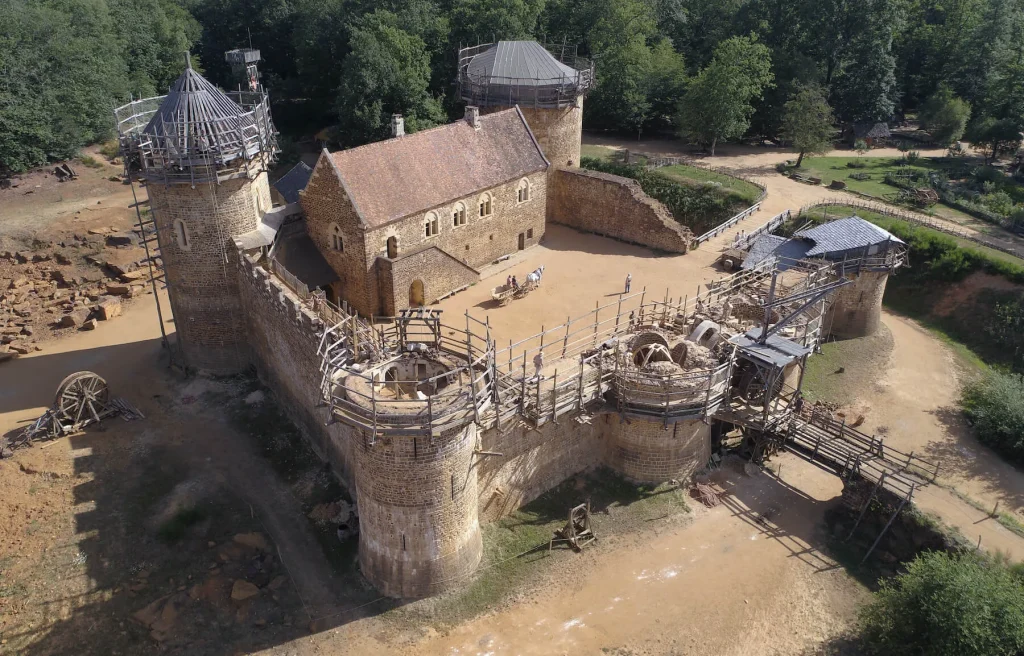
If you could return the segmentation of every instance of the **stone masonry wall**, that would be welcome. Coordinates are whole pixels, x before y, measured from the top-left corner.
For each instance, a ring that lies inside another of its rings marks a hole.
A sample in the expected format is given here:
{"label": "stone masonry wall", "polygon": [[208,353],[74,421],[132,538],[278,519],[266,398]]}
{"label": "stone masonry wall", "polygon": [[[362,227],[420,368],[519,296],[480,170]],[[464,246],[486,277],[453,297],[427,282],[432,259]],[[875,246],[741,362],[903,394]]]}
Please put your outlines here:
{"label": "stone masonry wall", "polygon": [[385,258],[377,258],[380,286],[382,315],[395,316],[401,310],[411,306],[411,294],[410,287],[415,279],[423,283],[425,304],[430,304],[442,296],[454,290],[471,284],[479,280],[479,272],[451,256],[438,248],[431,247],[393,260]]}
{"label": "stone masonry wall", "polygon": [[479,481],[479,509],[481,522],[493,521],[531,501],[573,475],[592,469],[601,464],[603,451],[602,432],[609,415],[597,415],[588,423],[578,423],[568,418],[557,423],[548,423],[537,429],[521,425],[506,431],[490,430],[481,434],[481,450],[502,453],[502,457],[492,456],[478,458],[475,467]]}
{"label": "stone masonry wall", "polygon": [[[305,213],[308,234],[341,280],[336,284],[337,293],[366,317],[379,313],[376,308],[377,296],[376,281],[367,273],[373,265],[375,257],[367,258],[364,228],[337,177],[331,157],[324,151],[315,166],[308,185],[300,194],[300,203]],[[334,249],[332,229],[335,225],[341,230],[343,250],[339,251]]]}
{"label": "stone masonry wall", "polygon": [[666,427],[661,421],[634,419],[620,421],[618,417],[613,417],[606,427],[606,437],[605,464],[630,480],[645,483],[660,483],[672,479],[685,481],[707,464],[711,456],[710,426],[699,420],[677,422]]}
{"label": "stone masonry wall", "polygon": [[479,564],[482,554],[482,544],[477,507],[477,477],[472,466],[477,438],[476,425],[471,423],[438,436],[418,436],[378,437],[373,445],[365,433],[356,445],[356,485],[358,490],[360,521],[360,563],[363,574],[383,594],[394,597],[423,597],[463,585]]}
{"label": "stone masonry wall", "polygon": [[[577,105],[562,109],[544,109],[521,106],[519,108],[545,156],[553,167],[573,167],[579,165],[581,152],[583,101],[582,96],[577,99]],[[511,108],[507,106],[493,106],[480,109],[483,115]]]}
{"label": "stone masonry wall", "polygon": [[882,302],[888,276],[887,272],[864,271],[860,274],[848,276],[854,282],[839,289],[835,296],[830,311],[832,317],[826,317],[825,326],[830,326],[830,334],[835,337],[846,339],[871,335],[877,332],[881,320]]}
{"label": "stone masonry wall", "polygon": [[[245,324],[238,295],[236,251],[231,237],[255,230],[263,213],[271,207],[268,179],[265,171],[252,179],[242,178],[225,181],[218,185],[204,184],[195,186],[150,184],[147,188],[169,286],[179,343],[188,366],[216,373],[233,373],[244,369],[248,361]],[[180,238],[179,220],[184,231],[185,241]]]}
{"label": "stone masonry wall", "polygon": [[551,176],[553,188],[549,198],[551,220],[570,227],[672,253],[686,253],[694,236],[690,230],[676,222],[667,208],[661,203],[646,195],[636,181],[609,174],[579,169],[560,169]]}
{"label": "stone masonry wall", "polygon": [[248,326],[252,360],[260,377],[275,393],[282,407],[311,443],[320,456],[329,462],[350,490],[355,490],[352,468],[354,441],[351,434],[358,432],[340,423],[327,424],[330,419],[327,407],[319,407],[321,376],[317,350],[323,329],[322,322],[282,283],[266,270],[243,257],[239,271],[240,298]]}

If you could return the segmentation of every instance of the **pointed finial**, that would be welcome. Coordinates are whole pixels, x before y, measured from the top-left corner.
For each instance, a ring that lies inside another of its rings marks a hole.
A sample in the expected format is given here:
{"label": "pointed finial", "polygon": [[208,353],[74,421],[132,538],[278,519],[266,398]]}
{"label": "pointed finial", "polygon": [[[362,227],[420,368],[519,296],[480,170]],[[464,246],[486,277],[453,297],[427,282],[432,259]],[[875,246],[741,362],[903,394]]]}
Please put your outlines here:
{"label": "pointed finial", "polygon": [[187,50],[185,53],[186,69],[191,70],[192,68],[190,54]]}

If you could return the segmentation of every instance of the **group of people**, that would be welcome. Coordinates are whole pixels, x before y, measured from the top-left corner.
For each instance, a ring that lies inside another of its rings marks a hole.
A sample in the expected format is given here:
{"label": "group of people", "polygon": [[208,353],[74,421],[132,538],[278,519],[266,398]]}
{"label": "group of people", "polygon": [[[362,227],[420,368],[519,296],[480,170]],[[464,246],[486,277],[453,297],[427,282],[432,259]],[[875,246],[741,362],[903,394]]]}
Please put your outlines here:
{"label": "group of people", "polygon": [[511,288],[515,290],[519,290],[519,285],[515,275],[509,275],[506,282],[506,286]]}

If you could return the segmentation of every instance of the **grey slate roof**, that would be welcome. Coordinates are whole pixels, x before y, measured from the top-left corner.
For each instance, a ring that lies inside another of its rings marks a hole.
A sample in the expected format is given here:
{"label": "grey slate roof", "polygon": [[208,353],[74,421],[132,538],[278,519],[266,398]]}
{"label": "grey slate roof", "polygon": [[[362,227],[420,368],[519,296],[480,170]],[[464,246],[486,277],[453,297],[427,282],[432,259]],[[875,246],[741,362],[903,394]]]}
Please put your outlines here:
{"label": "grey slate roof", "polygon": [[[800,260],[807,254],[810,244],[800,240],[789,239],[775,235],[767,234],[761,236],[753,243],[743,264],[743,269],[750,269],[754,268],[769,258],[782,258],[790,260]],[[780,271],[788,268],[786,262],[779,262]]]}
{"label": "grey slate roof", "polygon": [[778,367],[783,367],[800,358],[811,353],[811,349],[774,334],[768,337],[765,344],[758,344],[757,340],[761,333],[762,328],[754,328],[744,334],[733,337],[729,341],[739,347],[740,353],[750,358]]}
{"label": "grey slate roof", "polygon": [[305,189],[312,174],[312,168],[301,161],[278,180],[273,185],[285,200],[286,203],[296,203],[299,199],[299,192]]}
{"label": "grey slate roof", "polygon": [[158,141],[172,159],[203,161],[218,152],[221,161],[252,155],[259,151],[259,142],[250,137],[256,130],[254,118],[218,88],[192,69],[190,64],[177,80],[142,132]]}
{"label": "grey slate roof", "polygon": [[248,250],[271,245],[285,220],[289,217],[301,214],[301,208],[296,202],[282,207],[275,208],[265,213],[257,229],[234,237],[234,241],[237,247],[243,250]]}
{"label": "grey slate roof", "polygon": [[571,67],[560,62],[542,46],[535,41],[500,41],[491,48],[473,57],[468,66],[468,74],[477,82],[489,82],[493,84],[507,84],[512,81],[519,86],[537,86],[550,84],[554,80],[562,78],[575,81],[579,76],[579,72]]}
{"label": "grey slate roof", "polygon": [[327,285],[338,280],[338,275],[323,256],[305,229],[304,222],[289,223],[282,232],[273,257],[289,272],[306,285],[311,290]]}
{"label": "grey slate roof", "polygon": [[886,122],[869,123],[858,123],[854,125],[854,136],[857,138],[887,138],[891,136],[891,130]]}
{"label": "grey slate roof", "polygon": [[796,233],[795,237],[813,241],[813,247],[806,251],[806,256],[810,257],[844,253],[850,251],[859,251],[865,248],[885,243],[904,244],[901,240],[885,230],[857,216],[852,216],[822,224]]}

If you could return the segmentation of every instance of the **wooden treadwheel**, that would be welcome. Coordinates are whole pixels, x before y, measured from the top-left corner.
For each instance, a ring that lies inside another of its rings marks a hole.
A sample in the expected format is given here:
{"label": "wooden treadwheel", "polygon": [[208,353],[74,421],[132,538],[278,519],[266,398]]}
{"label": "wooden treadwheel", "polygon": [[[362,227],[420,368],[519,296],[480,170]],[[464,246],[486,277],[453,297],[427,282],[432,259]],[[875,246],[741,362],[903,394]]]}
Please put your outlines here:
{"label": "wooden treadwheel", "polygon": [[109,396],[109,391],[107,383],[102,377],[92,372],[82,371],[70,375],[61,382],[57,391],[53,407],[56,417],[62,423],[79,424],[85,421],[100,421],[108,408]]}

